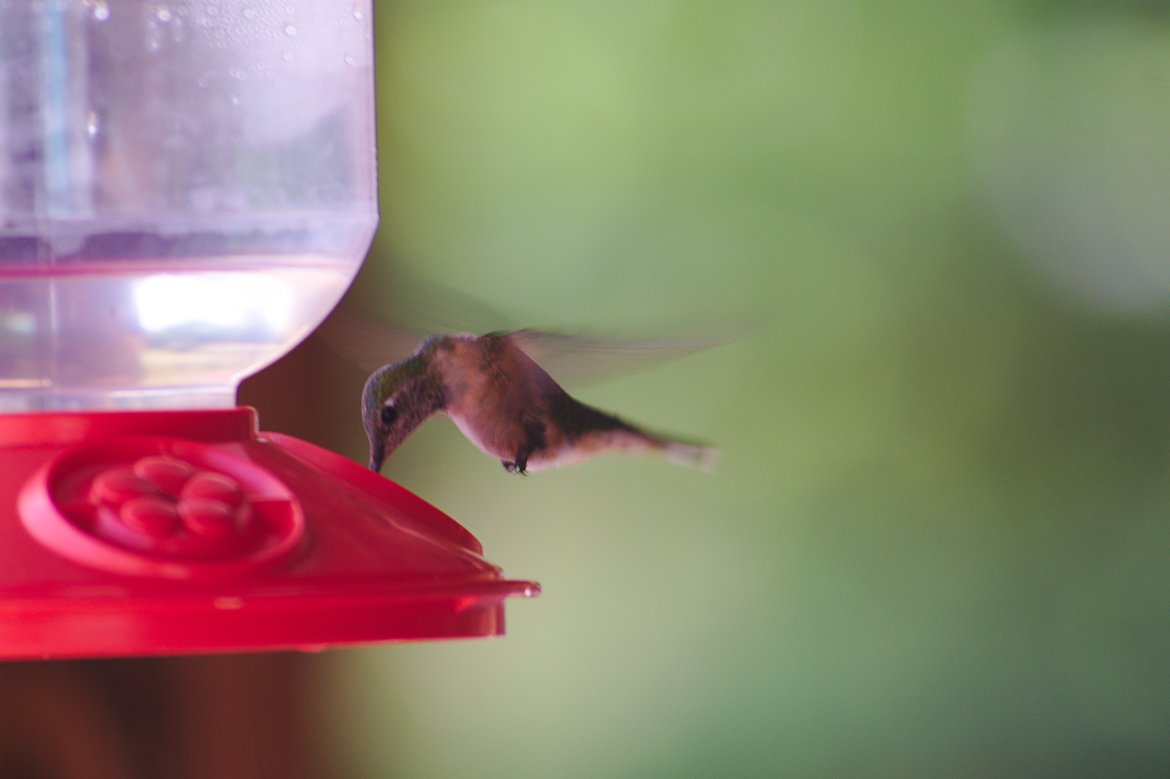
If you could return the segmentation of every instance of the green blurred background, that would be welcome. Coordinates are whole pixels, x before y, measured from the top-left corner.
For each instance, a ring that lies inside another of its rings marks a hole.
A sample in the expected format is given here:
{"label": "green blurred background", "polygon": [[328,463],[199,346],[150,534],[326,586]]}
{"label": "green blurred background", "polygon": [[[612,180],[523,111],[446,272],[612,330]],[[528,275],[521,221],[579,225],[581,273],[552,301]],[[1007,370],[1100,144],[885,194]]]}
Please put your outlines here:
{"label": "green blurred background", "polygon": [[[443,420],[430,422],[390,460],[385,472],[466,524],[509,576],[543,583],[538,600],[509,602],[505,639],[344,650],[320,657],[328,694],[320,720],[339,771],[359,777],[994,776],[1168,776],[1170,761],[1170,8],[1159,2],[760,0],[690,1],[396,0],[377,9],[383,227],[347,306],[406,308],[398,280],[417,276],[481,301],[516,325],[605,334],[696,333],[762,320],[749,338],[616,382],[579,389],[579,397],[655,427],[712,440],[725,451],[713,477],[650,459],[613,457],[526,478],[509,477]],[[364,441],[355,408],[363,376],[311,341],[294,358],[321,365],[315,385],[257,401],[267,428],[296,432],[364,462]]]}

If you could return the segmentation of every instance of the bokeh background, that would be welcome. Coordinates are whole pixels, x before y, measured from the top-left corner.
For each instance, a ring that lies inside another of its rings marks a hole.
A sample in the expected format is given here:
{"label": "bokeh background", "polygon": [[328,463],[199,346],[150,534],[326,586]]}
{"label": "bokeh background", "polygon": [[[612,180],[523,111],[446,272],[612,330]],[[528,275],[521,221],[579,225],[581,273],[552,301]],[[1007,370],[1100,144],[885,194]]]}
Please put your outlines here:
{"label": "bokeh background", "polygon": [[[514,325],[616,335],[719,332],[750,322],[741,340],[612,383],[578,388],[579,397],[650,425],[719,443],[721,468],[710,476],[649,459],[614,457],[527,478],[509,477],[441,419],[430,422],[388,462],[387,473],[466,524],[509,576],[542,581],[538,600],[509,602],[505,639],[341,650],[312,659],[322,692],[315,722],[335,775],[360,777],[945,776],[1167,776],[1170,762],[1170,7],[1160,2],[764,0],[687,1],[397,0],[377,8],[383,228],[346,305],[388,314],[432,309],[437,322],[461,307],[408,296],[404,279],[415,278],[476,300]],[[365,461],[356,407],[363,375],[314,340],[244,387],[267,427],[297,434]]]}

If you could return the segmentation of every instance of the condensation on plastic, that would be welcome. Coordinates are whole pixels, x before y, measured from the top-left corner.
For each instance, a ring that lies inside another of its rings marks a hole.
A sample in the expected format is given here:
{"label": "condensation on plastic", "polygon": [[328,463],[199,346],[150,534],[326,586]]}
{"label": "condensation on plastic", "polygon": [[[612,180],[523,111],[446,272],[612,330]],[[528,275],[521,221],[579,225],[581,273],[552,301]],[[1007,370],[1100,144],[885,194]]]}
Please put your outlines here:
{"label": "condensation on plastic", "polygon": [[377,223],[371,0],[288,0],[278,3],[225,3],[218,0],[0,0],[0,411],[231,407],[239,380],[274,360],[307,335],[337,303],[359,268]]}

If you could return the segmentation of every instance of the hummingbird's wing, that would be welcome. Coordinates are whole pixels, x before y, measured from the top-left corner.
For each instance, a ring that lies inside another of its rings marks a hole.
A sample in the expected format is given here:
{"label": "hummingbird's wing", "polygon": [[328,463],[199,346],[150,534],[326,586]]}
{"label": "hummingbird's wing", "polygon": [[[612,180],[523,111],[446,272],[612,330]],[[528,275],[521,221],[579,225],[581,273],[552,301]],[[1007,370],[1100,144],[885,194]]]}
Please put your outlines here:
{"label": "hummingbird's wing", "polygon": [[384,365],[401,361],[412,354],[426,336],[380,324],[375,320],[358,315],[344,308],[338,308],[320,325],[314,335],[339,356],[369,373]]}
{"label": "hummingbird's wing", "polygon": [[737,341],[756,328],[737,327],[723,332],[655,338],[612,338],[572,334],[540,329],[516,329],[498,312],[473,297],[414,275],[399,273],[387,297],[378,301],[378,314],[371,314],[352,292],[320,326],[314,335],[341,357],[368,372],[410,356],[427,337],[437,334],[470,333],[481,334],[492,329],[492,335],[505,336],[560,383],[575,386],[605,382],[647,370],[707,349]]}
{"label": "hummingbird's wing", "polygon": [[514,344],[559,382],[570,386],[609,381],[663,365],[699,352],[735,341],[739,337],[727,336],[685,337],[653,339],[609,338],[566,334],[532,329],[523,329],[504,334]]}
{"label": "hummingbird's wing", "polygon": [[[565,334],[531,329],[496,332],[490,334],[505,337],[560,383],[569,386],[603,383],[645,371],[708,349],[732,342],[734,338],[620,339]],[[427,337],[437,333],[396,328],[339,306],[322,324],[315,335],[337,354],[367,372],[409,357]]]}
{"label": "hummingbird's wing", "polygon": [[314,335],[336,354],[367,372],[409,357],[425,339],[433,335],[460,332],[480,333],[491,328],[508,328],[499,314],[477,300],[449,288],[409,274],[399,274],[389,295],[378,303],[378,313],[372,313],[367,305],[362,305],[358,294],[350,294],[321,324]]}

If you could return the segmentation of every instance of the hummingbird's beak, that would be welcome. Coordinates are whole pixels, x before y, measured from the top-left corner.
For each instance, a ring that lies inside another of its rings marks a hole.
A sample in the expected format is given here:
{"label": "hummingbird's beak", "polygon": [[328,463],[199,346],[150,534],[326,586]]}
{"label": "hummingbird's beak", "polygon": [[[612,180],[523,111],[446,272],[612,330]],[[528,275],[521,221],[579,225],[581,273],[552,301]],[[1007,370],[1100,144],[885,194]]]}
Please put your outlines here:
{"label": "hummingbird's beak", "polygon": [[380,472],[380,470],[385,458],[385,448],[384,443],[380,440],[375,438],[371,443],[371,450],[369,468],[375,472]]}

